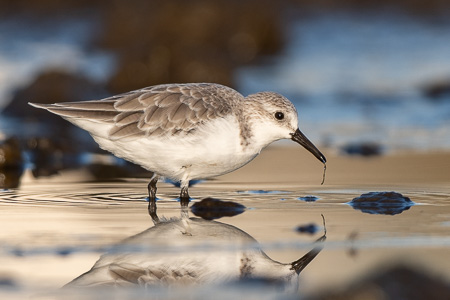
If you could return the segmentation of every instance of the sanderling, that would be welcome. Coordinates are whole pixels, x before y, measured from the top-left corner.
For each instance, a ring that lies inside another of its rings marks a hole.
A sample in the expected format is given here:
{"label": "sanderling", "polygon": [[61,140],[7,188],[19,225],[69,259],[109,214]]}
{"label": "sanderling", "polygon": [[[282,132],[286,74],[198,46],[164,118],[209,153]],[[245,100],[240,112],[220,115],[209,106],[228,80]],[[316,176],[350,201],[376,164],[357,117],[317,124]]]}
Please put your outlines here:
{"label": "sanderling", "polygon": [[259,92],[245,97],[233,89],[218,84],[206,83],[192,83],[188,84],[169,84],[153,86],[99,100],[50,104],[28,103],[36,107],[45,109],[62,117],[79,127],[88,131],[100,147],[124,159],[139,165],[155,173],[148,185],[150,203],[156,199],[156,184],[160,176],[179,181],[181,187],[180,200],[189,201],[188,186],[190,180],[201,179],[220,175],[236,170],[251,161],[269,144],[279,139],[291,139],[303,146],[325,165],[327,159],[298,128],[298,118],[296,109],[290,101],[278,93],[270,92]]}
{"label": "sanderling", "polygon": [[319,254],[323,247],[326,239],[326,232],[317,240],[313,249],[299,259],[290,263],[282,263],[271,259],[261,248],[257,241],[251,236],[239,228],[221,222],[204,220],[199,218],[181,218],[159,222],[154,226],[136,235],[126,239],[101,257],[90,270],[71,281],[64,287],[104,287],[108,286],[127,287],[139,286],[144,287],[152,287],[160,285],[169,285],[216,284],[256,279],[267,284],[272,283],[284,288],[285,291],[295,291],[298,286],[299,273]]}

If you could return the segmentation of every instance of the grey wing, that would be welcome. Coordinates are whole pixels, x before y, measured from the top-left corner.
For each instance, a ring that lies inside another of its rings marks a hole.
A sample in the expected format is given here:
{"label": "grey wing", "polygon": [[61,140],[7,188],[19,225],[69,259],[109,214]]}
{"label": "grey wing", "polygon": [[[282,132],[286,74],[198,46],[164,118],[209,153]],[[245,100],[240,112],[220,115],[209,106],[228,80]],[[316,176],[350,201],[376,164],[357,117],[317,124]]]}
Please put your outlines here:
{"label": "grey wing", "polygon": [[115,104],[115,109],[120,112],[115,119],[115,126],[110,132],[110,138],[116,139],[135,134],[136,127],[140,134],[148,136],[157,136],[183,134],[188,134],[196,130],[195,129],[213,119],[223,117],[231,113],[234,103],[243,99],[243,96],[231,88],[215,84],[172,84],[151,87],[134,92],[127,96],[120,98]]}
{"label": "grey wing", "polygon": [[232,112],[232,107],[244,98],[241,94],[230,88],[217,84],[200,83],[196,84],[171,84],[154,86],[100,100],[45,105],[31,104],[43,108],[67,118],[84,118],[114,124],[109,132],[109,136],[112,140],[116,140],[127,137],[146,136],[169,136],[179,134],[188,134],[196,130],[200,126],[216,118],[224,117]]}
{"label": "grey wing", "polygon": [[176,283],[174,282],[192,283],[196,281],[197,277],[196,273],[182,268],[174,269],[167,267],[159,266],[161,267],[153,267],[145,268],[132,264],[122,263],[124,264],[111,264],[109,267],[109,271],[115,284],[116,285],[125,287],[134,285],[145,286],[158,285],[166,283]]}
{"label": "grey wing", "polygon": [[124,287],[137,285],[154,284],[158,282],[164,275],[161,271],[148,269],[142,267],[134,264],[126,263],[114,263],[98,268],[94,268],[78,277],[66,285],[68,287],[92,287],[115,286],[120,286]]}

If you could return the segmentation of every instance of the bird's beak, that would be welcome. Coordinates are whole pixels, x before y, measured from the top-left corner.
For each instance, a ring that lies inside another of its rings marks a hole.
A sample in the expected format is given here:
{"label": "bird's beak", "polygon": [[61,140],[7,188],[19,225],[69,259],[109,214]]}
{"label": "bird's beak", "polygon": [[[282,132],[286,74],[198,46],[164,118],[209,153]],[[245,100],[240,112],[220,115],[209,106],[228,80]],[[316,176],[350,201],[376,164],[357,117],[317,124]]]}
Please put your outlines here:
{"label": "bird's beak", "polygon": [[324,246],[324,242],[326,241],[326,234],[327,234],[325,222],[325,217],[322,215],[324,227],[324,233],[320,238],[316,240],[316,243],[320,243],[310,251],[302,257],[299,259],[291,263],[291,270],[295,270],[297,274],[298,275],[316,256],[320,253]]}
{"label": "bird's beak", "polygon": [[298,128],[295,132],[291,134],[291,139],[301,145],[310,152],[318,159],[324,164],[326,163],[326,159],[325,157],[316,147]]}

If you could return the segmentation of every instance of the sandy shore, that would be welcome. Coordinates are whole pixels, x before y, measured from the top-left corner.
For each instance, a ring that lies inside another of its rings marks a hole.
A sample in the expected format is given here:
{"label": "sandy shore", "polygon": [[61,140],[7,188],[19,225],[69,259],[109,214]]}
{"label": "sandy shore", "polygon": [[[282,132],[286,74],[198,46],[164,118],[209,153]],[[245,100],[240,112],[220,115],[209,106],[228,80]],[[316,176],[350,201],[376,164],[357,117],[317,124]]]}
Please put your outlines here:
{"label": "sandy shore", "polygon": [[[339,185],[356,185],[360,186],[385,185],[412,185],[416,186],[425,185],[439,185],[450,182],[450,152],[404,152],[371,157],[350,156],[340,155],[324,148],[323,152],[327,159],[327,169],[324,187]],[[220,181],[250,183],[263,183],[321,186],[323,165],[309,153],[300,147],[295,146],[282,146],[274,145],[263,150],[259,156],[242,168],[234,172],[218,177]]]}

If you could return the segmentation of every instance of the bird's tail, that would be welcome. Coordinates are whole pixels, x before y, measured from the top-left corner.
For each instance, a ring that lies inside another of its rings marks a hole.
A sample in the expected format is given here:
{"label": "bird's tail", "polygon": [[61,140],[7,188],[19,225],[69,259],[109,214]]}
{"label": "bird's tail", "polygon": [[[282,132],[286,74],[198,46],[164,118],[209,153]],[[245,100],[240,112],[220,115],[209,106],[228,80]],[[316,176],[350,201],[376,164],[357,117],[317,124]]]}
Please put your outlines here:
{"label": "bird's tail", "polygon": [[51,104],[47,104],[33,103],[29,102],[28,104],[34,107],[48,110],[50,112],[59,115],[64,118],[78,118],[95,120],[104,121],[108,121],[113,119],[118,113],[114,108],[113,103],[109,102],[104,102],[100,106],[97,101],[85,101],[83,102],[71,102]]}

